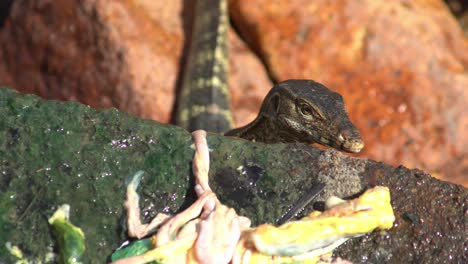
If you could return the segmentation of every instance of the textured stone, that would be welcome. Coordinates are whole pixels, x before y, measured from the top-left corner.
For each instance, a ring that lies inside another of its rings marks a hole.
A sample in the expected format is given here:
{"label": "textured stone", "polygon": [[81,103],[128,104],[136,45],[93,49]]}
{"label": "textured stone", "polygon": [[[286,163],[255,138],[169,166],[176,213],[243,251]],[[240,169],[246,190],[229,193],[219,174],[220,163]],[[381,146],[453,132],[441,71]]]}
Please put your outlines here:
{"label": "textured stone", "polygon": [[[60,204],[67,203],[71,205],[70,220],[85,232],[86,250],[83,263],[104,263],[110,254],[126,239],[124,217],[125,179],[140,169],[146,172],[138,189],[145,222],[160,212],[174,214],[191,204],[195,196],[190,168],[193,152],[190,136],[184,129],[147,120],[141,120],[115,110],[99,111],[71,102],[44,101],[35,96],[21,95],[7,89],[0,89],[0,213],[0,263],[14,263],[13,257],[6,251],[5,242],[19,247],[32,262],[37,263],[57,248],[46,219]],[[356,263],[466,263],[466,233],[468,190],[462,186],[438,180],[419,170],[412,170],[402,167],[395,168],[374,160],[353,158],[332,149],[325,151],[303,144],[264,144],[210,134],[207,141],[210,147],[210,185],[222,202],[236,209],[239,214],[250,217],[255,225],[266,222],[274,223],[299,199],[308,193],[319,181],[327,186],[313,204],[306,207],[303,213],[307,214],[314,208],[323,207],[323,200],[330,196],[353,197],[370,187],[378,185],[387,186],[390,190],[396,222],[391,230],[372,232],[362,237],[353,239],[339,248],[336,255]]]}
{"label": "textured stone", "polygon": [[262,55],[273,77],[278,81],[291,78],[301,78],[314,79],[343,94],[352,119],[361,130],[367,146],[359,156],[382,160],[391,164],[422,168],[441,178],[468,185],[468,111],[466,105],[468,101],[468,75],[466,70],[468,63],[468,42],[459,26],[443,2],[436,0],[402,1],[330,1],[284,0],[280,1],[231,1],[231,12],[235,25],[253,48]]}

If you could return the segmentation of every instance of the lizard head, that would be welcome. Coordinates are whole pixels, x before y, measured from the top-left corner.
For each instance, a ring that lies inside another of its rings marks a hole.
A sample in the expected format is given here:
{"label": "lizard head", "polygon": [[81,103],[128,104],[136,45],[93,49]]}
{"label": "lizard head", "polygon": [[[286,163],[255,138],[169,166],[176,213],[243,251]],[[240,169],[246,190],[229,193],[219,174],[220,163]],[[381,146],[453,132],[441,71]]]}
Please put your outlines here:
{"label": "lizard head", "polygon": [[353,124],[350,120],[344,106],[344,102],[341,95],[330,90],[319,83],[309,80],[288,80],[278,84],[273,87],[267,96],[261,110],[276,128],[284,142],[292,142],[317,143],[329,146],[342,151],[357,153],[364,147],[364,143],[357,128]]}

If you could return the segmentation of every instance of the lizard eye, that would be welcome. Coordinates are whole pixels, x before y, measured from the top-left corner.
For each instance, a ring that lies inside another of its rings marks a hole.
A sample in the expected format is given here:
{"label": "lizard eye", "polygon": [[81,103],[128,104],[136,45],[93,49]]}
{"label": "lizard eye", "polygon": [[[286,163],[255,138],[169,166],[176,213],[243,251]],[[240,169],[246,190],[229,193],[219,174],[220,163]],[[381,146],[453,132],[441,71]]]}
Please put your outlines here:
{"label": "lizard eye", "polygon": [[314,117],[320,119],[324,119],[322,115],[319,113],[313,108],[308,104],[304,103],[300,103],[302,104],[299,104],[299,110],[301,114],[305,116],[309,116]]}
{"label": "lizard eye", "polygon": [[301,104],[299,107],[300,112],[304,115],[312,115],[313,111],[311,107],[309,105],[305,104]]}

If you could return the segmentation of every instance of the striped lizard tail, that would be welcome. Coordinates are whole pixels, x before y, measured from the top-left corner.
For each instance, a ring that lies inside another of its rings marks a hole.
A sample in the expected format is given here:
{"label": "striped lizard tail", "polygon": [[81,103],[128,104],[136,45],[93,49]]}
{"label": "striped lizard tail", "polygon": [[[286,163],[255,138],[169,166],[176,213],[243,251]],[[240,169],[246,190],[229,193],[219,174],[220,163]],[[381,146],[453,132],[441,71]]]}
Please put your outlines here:
{"label": "striped lizard tail", "polygon": [[226,0],[197,0],[195,6],[195,17],[192,32],[192,36],[188,59],[185,68],[182,85],[178,98],[178,108],[176,112],[176,124],[190,131],[201,129],[219,133],[224,132],[232,128],[233,124],[233,120],[231,112],[229,108],[230,100],[227,82],[228,74],[228,49],[227,32],[229,25]]}

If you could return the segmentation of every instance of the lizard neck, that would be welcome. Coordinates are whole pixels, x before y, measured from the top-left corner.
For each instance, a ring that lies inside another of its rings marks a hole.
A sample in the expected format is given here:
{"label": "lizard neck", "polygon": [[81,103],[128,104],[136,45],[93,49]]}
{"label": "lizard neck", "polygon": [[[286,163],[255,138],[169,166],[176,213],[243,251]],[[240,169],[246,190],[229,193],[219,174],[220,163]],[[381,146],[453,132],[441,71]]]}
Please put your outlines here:
{"label": "lizard neck", "polygon": [[251,141],[267,143],[267,144],[278,143],[287,143],[301,141],[297,140],[295,136],[288,133],[286,129],[281,129],[281,122],[268,116],[261,112],[260,112],[258,116],[251,122],[245,126],[233,129],[225,133],[225,136],[231,136],[243,138]]}
{"label": "lizard neck", "polygon": [[231,136],[243,138],[252,141],[263,142],[268,143],[265,141],[274,133],[270,133],[270,136],[268,136],[268,133],[261,132],[263,131],[272,131],[273,124],[267,117],[263,116],[260,111],[258,116],[251,122],[245,126],[233,129],[225,133],[226,136]]}
{"label": "lizard neck", "polygon": [[270,91],[265,98],[258,115],[252,122],[242,127],[230,130],[224,134],[227,136],[233,136],[242,138],[253,141],[267,143],[280,143],[297,142],[295,135],[291,134],[291,129],[285,128],[285,122],[282,122],[282,119],[286,118],[285,116],[277,113],[280,106],[280,104],[289,105],[286,107],[295,107],[289,104],[293,103],[291,94],[285,91],[279,91],[278,87],[274,86]]}

